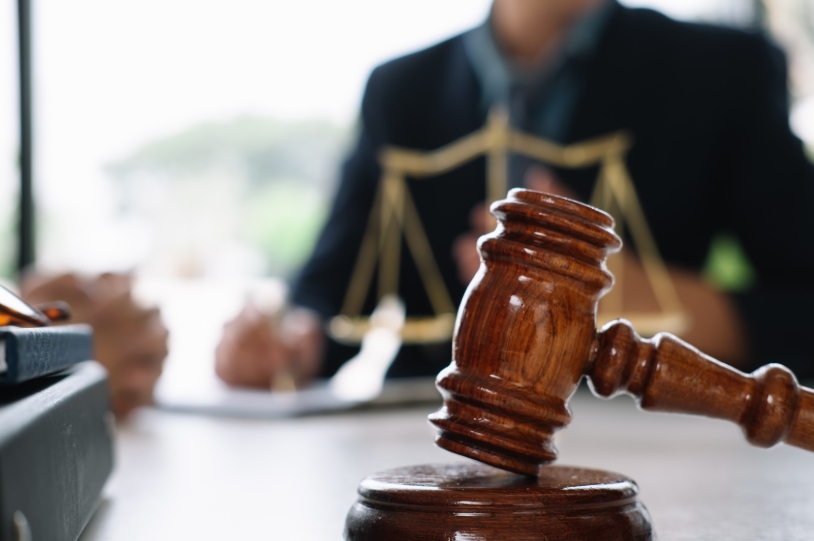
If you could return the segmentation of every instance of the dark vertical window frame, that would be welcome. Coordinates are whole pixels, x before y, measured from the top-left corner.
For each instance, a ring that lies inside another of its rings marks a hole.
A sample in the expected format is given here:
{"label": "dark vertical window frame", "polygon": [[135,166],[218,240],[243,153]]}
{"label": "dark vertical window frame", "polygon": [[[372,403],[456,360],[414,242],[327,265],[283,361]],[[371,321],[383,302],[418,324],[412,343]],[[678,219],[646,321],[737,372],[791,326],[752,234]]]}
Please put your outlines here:
{"label": "dark vertical window frame", "polygon": [[33,179],[32,95],[31,12],[31,0],[18,0],[18,39],[19,63],[20,144],[19,164],[20,180],[20,194],[18,220],[18,255],[17,268],[19,273],[34,263],[35,257]]}

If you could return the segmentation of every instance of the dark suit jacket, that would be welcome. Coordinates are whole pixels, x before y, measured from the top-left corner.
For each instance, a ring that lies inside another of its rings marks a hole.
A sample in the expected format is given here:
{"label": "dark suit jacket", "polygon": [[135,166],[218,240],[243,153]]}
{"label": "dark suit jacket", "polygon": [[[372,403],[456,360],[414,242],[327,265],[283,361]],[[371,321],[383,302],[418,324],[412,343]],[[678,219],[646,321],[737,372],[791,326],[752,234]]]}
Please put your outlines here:
{"label": "dark suit jacket", "polygon": [[[706,259],[712,236],[724,230],[739,238],[759,276],[755,289],[737,297],[759,362],[783,362],[804,377],[814,376],[814,355],[804,339],[814,324],[814,168],[805,157],[801,142],[789,131],[785,63],[782,54],[762,37],[739,31],[673,21],[653,11],[616,7],[591,59],[565,142],[576,142],[626,128],[636,140],[627,163],[650,226],[666,262],[698,271]],[[480,87],[465,53],[460,35],[430,48],[379,66],[371,75],[363,98],[359,142],[345,165],[331,215],[312,256],[293,287],[292,301],[330,317],[340,310],[380,175],[375,153],[385,144],[432,151],[480,128],[485,120],[480,107]],[[485,161],[481,159],[436,178],[411,180],[409,185],[452,298],[459,302],[464,291],[450,252],[453,241],[469,228],[468,215],[475,204],[484,200]],[[433,374],[450,362],[448,346],[405,348],[390,373],[394,375]],[[403,245],[400,292],[411,315],[432,313],[413,262]],[[559,177],[586,201],[596,178],[596,169],[557,171]],[[324,374],[331,374],[354,350],[331,345]],[[373,308],[374,282],[366,308]]]}

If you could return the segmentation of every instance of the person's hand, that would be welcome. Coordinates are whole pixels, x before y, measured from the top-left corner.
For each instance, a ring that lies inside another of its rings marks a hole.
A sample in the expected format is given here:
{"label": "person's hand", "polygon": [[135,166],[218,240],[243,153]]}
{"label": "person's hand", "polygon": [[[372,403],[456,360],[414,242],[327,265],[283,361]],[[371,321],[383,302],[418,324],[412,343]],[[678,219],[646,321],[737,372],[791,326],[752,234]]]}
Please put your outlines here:
{"label": "person's hand", "polygon": [[233,386],[260,387],[275,389],[285,389],[302,386],[315,376],[321,363],[324,346],[324,336],[320,318],[313,312],[303,309],[293,309],[284,314],[267,315],[251,304],[247,304],[236,318],[225,324],[221,340],[216,350],[215,372],[226,383]]}
{"label": "person's hand", "polygon": [[471,210],[469,219],[471,230],[459,236],[454,242],[452,248],[452,255],[458,266],[458,274],[459,278],[463,284],[468,284],[475,275],[480,265],[480,258],[477,248],[477,242],[480,236],[486,233],[487,226],[486,205],[483,203],[477,205]]}
{"label": "person's hand", "polygon": [[558,179],[551,169],[539,165],[535,165],[530,167],[524,180],[526,188],[578,201],[581,199],[571,189]]}
{"label": "person's hand", "polygon": [[[699,273],[668,266],[669,275],[679,299],[687,313],[690,325],[687,331],[680,333],[679,337],[710,356],[736,366],[743,366],[748,359],[748,344],[740,316],[731,297],[724,292],[718,290],[708,283]],[[659,312],[660,307],[640,260],[636,256],[630,248],[624,248],[621,254],[610,257],[623,257],[623,276],[617,278],[617,283],[621,282],[623,290],[622,307],[623,312],[647,314]],[[605,300],[600,300],[599,309],[601,313]]]}
{"label": "person's hand", "polygon": [[153,390],[162,370],[163,362],[167,355],[168,332],[162,321],[158,308],[146,308],[137,304],[132,297],[132,280],[130,276],[118,274],[104,274],[90,278],[81,278],[74,274],[66,274],[55,277],[31,274],[25,277],[21,284],[22,298],[31,304],[61,300],[67,302],[72,310],[72,318],[66,323],[88,323],[94,328],[94,348],[96,360],[107,368],[113,410],[118,417],[126,416],[136,407],[152,403]]}
{"label": "person's hand", "polygon": [[705,353],[719,360],[741,368],[745,367],[750,359],[749,346],[743,322],[733,299],[730,295],[712,286],[698,273],[672,268],[670,274],[679,297],[690,317],[690,329],[680,337]]}

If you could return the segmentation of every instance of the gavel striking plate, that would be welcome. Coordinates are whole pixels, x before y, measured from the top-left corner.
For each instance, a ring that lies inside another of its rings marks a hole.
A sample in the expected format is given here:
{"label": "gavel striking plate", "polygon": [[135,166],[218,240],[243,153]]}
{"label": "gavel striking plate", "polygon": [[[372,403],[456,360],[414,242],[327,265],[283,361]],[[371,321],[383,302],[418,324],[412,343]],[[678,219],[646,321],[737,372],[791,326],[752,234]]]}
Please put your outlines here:
{"label": "gavel striking plate", "polygon": [[[782,441],[814,451],[814,391],[798,385],[795,376],[783,365],[769,364],[748,375],[707,356],[670,334],[661,333],[645,341],[622,319],[596,330],[596,304],[613,282],[604,260],[622,247],[610,216],[596,209],[564,198],[518,188],[490,208],[498,223],[496,230],[480,239],[481,267],[465,293],[456,321],[451,364],[439,374],[436,382],[445,405],[429,419],[438,428],[437,445],[493,467],[429,466],[392,470],[371,476],[362,482],[359,501],[349,513],[345,537],[352,541],[417,539],[436,540],[456,539],[589,540],[653,539],[647,512],[637,499],[635,482],[613,473],[548,465],[558,457],[552,442],[553,433],[570,423],[568,400],[584,375],[595,394],[606,398],[622,392],[633,395],[643,410],[697,414],[729,420],[741,425],[749,443],[767,448]],[[372,525],[394,527],[383,538]]]}

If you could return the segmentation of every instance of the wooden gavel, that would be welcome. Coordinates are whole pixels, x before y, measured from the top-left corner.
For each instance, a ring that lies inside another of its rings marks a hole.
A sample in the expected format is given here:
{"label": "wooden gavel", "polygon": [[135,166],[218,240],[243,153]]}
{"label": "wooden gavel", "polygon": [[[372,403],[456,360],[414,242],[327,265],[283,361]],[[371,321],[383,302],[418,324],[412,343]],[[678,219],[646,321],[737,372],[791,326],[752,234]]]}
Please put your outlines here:
{"label": "wooden gavel", "polygon": [[648,340],[640,338],[625,320],[613,321],[597,332],[595,312],[599,297],[610,288],[613,279],[604,263],[608,255],[619,250],[622,242],[613,231],[613,220],[605,213],[573,201],[533,191],[516,189],[490,209],[498,221],[498,229],[480,239],[481,267],[465,294],[456,322],[452,364],[440,373],[436,383],[444,398],[444,407],[429,418],[439,431],[435,443],[446,449],[509,471],[536,476],[542,466],[557,459],[552,440],[553,432],[569,424],[571,417],[567,402],[584,374],[588,377],[594,393],[607,398],[624,391],[634,396],[643,410],[697,414],[729,420],[741,425],[750,444],[768,448],[782,441],[814,452],[814,390],[799,386],[793,373],[781,365],[769,364],[748,375],[705,355],[671,334],[661,333]]}

